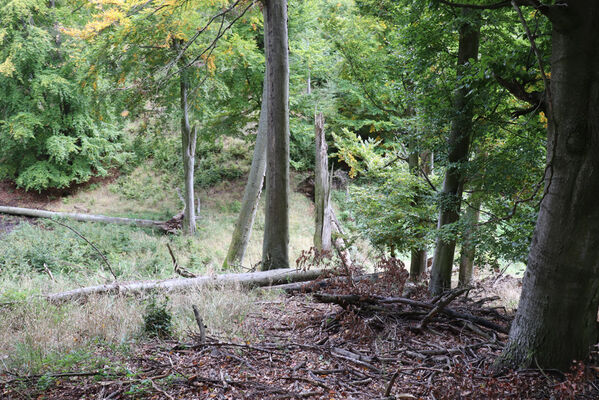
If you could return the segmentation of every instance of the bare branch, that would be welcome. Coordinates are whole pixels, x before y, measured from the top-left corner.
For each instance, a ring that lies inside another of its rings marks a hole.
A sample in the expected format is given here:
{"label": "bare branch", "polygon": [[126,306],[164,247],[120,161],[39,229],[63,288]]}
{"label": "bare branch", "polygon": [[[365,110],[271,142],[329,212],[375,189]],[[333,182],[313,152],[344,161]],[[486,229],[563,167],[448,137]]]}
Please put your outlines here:
{"label": "bare branch", "polygon": [[461,8],[480,9],[497,9],[511,6],[509,0],[503,1],[497,3],[489,4],[484,4],[482,5],[478,4],[456,3],[444,0],[439,0],[440,3],[453,7]]}

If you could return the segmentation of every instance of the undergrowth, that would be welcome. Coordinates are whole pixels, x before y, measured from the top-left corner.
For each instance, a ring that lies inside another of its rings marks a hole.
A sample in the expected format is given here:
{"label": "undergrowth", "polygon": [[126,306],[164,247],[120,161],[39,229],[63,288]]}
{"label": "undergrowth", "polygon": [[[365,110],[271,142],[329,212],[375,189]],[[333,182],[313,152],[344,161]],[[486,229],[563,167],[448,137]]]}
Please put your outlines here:
{"label": "undergrowth", "polygon": [[254,293],[230,287],[205,287],[200,291],[171,293],[168,298],[162,295],[145,298],[117,296],[102,296],[90,297],[83,303],[52,304],[39,297],[30,297],[25,300],[13,299],[13,303],[0,305],[0,369],[21,373],[36,374],[52,371],[66,371],[77,368],[89,367],[102,361],[102,349],[123,353],[127,351],[133,342],[148,337],[183,339],[190,331],[197,331],[196,322],[193,315],[192,304],[198,307],[210,335],[229,338],[243,335],[242,323],[250,311],[257,297]]}

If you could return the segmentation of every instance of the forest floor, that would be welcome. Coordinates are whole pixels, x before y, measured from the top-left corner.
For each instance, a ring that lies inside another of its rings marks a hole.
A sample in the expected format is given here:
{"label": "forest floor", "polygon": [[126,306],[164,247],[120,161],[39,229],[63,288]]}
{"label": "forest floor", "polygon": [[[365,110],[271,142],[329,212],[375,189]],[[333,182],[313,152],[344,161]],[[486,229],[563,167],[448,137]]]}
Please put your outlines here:
{"label": "forest floor", "polygon": [[[498,282],[495,276],[479,283],[465,296],[459,297],[445,307],[490,321],[491,328],[465,319],[438,314],[421,330],[418,326],[429,311],[407,305],[370,304],[367,295],[360,295],[356,304],[342,306],[318,302],[318,293],[257,297],[249,314],[240,323],[238,339],[208,336],[203,343],[198,330],[188,332],[184,340],[147,340],[139,342],[126,354],[101,345],[96,352],[106,361],[92,369],[84,363],[79,368],[42,375],[20,376],[0,373],[0,397],[11,399],[293,399],[598,399],[599,395],[598,352],[592,354],[593,362],[574,364],[571,372],[524,370],[494,374],[492,364],[503,348],[513,314],[500,307],[491,307],[496,298],[490,289]],[[406,296],[413,300],[433,303],[422,286],[413,288]],[[373,289],[380,295],[388,294],[389,287]],[[338,293],[345,289],[338,287],[324,291]]]}
{"label": "forest floor", "polygon": [[[290,295],[271,291],[218,288],[188,293],[170,293],[165,303],[176,332],[168,339],[149,339],[144,333],[144,320],[155,298],[98,297],[82,304],[48,305],[40,295],[79,286],[101,283],[107,278],[100,258],[69,231],[40,220],[0,215],[0,251],[3,255],[0,279],[0,399],[389,399],[599,399],[598,355],[595,350],[587,364],[575,364],[570,372],[522,370],[495,375],[491,364],[502,351],[520,291],[520,280],[505,273],[481,277],[470,292],[455,299],[445,307],[490,321],[490,327],[440,312],[423,329],[418,328],[431,309],[399,303],[381,303],[379,299],[400,294],[402,289],[385,287],[326,288],[324,292],[338,294],[359,293],[354,303],[322,303],[316,293]],[[203,215],[198,234],[192,239],[179,235],[166,237],[146,229],[77,223],[71,224],[104,251],[122,281],[141,279],[165,279],[174,275],[165,244],[171,243],[182,265],[200,275],[218,271],[237,211],[243,179],[201,191]],[[143,166],[130,175],[96,182],[68,193],[28,193],[0,181],[0,204],[53,210],[158,219],[170,218],[181,207],[170,183]],[[292,193],[292,253],[295,257],[311,244],[312,206],[302,193]],[[259,259],[262,217],[259,213],[248,256],[249,261]],[[444,300],[429,298],[423,286],[403,295],[434,307]],[[203,344],[190,307],[197,304],[204,319],[208,334]],[[379,280],[384,283],[398,281],[394,278]]]}

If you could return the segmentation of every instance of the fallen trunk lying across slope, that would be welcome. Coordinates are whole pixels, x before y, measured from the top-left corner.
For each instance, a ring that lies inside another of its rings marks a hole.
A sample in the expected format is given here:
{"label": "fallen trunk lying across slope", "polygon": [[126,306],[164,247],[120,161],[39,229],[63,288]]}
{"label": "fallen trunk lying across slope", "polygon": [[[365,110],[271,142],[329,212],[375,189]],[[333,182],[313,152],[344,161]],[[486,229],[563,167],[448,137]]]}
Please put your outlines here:
{"label": "fallen trunk lying across slope", "polygon": [[175,279],[146,281],[123,283],[116,283],[76,289],[69,291],[47,295],[46,299],[52,302],[57,302],[77,300],[91,295],[106,294],[135,294],[158,290],[162,290],[166,291],[178,289],[194,288],[211,284],[220,284],[231,283],[246,286],[265,286],[276,285],[293,282],[297,282],[313,280],[319,277],[325,271],[321,270],[312,270],[304,271],[290,268],[288,269],[280,269],[250,273],[225,274],[212,276],[202,276],[194,278],[184,279],[179,278]]}
{"label": "fallen trunk lying across slope", "polygon": [[56,212],[36,209],[22,208],[16,207],[0,206],[0,213],[23,216],[42,218],[64,218],[78,221],[89,222],[97,222],[118,224],[127,225],[133,225],[143,227],[148,227],[158,229],[165,231],[170,231],[168,224],[169,221],[157,221],[141,219],[135,219],[97,215]]}

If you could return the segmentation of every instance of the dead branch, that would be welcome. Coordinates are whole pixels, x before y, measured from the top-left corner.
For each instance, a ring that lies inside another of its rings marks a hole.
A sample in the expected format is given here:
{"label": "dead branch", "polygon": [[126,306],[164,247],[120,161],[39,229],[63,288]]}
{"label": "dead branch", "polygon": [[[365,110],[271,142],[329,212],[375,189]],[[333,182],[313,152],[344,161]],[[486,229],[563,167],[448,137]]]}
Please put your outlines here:
{"label": "dead branch", "polygon": [[193,310],[195,319],[200,331],[200,344],[204,344],[206,341],[206,328],[200,315],[198,307],[196,305],[192,305]]}
{"label": "dead branch", "polygon": [[[334,303],[344,307],[351,305],[357,306],[370,305],[378,305],[382,306],[396,304],[404,304],[412,306],[431,310],[435,308],[435,305],[428,303],[401,297],[382,297],[370,296],[348,295],[334,295],[322,293],[318,293],[313,296],[318,301],[324,303]],[[494,330],[498,332],[507,334],[509,332],[508,328],[497,324],[484,318],[467,313],[461,312],[446,307],[439,310],[441,313],[451,318],[467,320],[477,324]]]}
{"label": "dead branch", "polygon": [[[118,279],[107,259],[104,255],[95,245],[79,232],[73,228],[68,225],[54,219],[51,221],[70,230],[82,239],[87,243],[99,254],[115,281]],[[49,273],[53,281],[54,279]]]}
{"label": "dead branch", "polygon": [[470,290],[470,287],[466,287],[458,290],[456,290],[447,295],[444,299],[440,300],[438,304],[423,318],[418,327],[418,330],[422,330],[426,328],[426,325],[430,322],[432,318],[440,312],[455,299],[464,293]]}
{"label": "dead branch", "polygon": [[185,278],[194,278],[198,276],[194,274],[179,265],[173,252],[172,248],[171,248],[169,243],[166,244],[166,245],[172,260],[175,273]]}
{"label": "dead branch", "polygon": [[[323,288],[335,285],[337,283],[341,283],[342,280],[345,281],[345,277],[332,277],[324,279],[312,281],[291,283],[287,284],[272,286],[265,288],[271,290],[282,290],[290,294],[299,292],[306,293],[310,293]],[[353,282],[356,283],[365,280],[377,281],[383,277],[383,273],[377,272],[353,277]]]}

